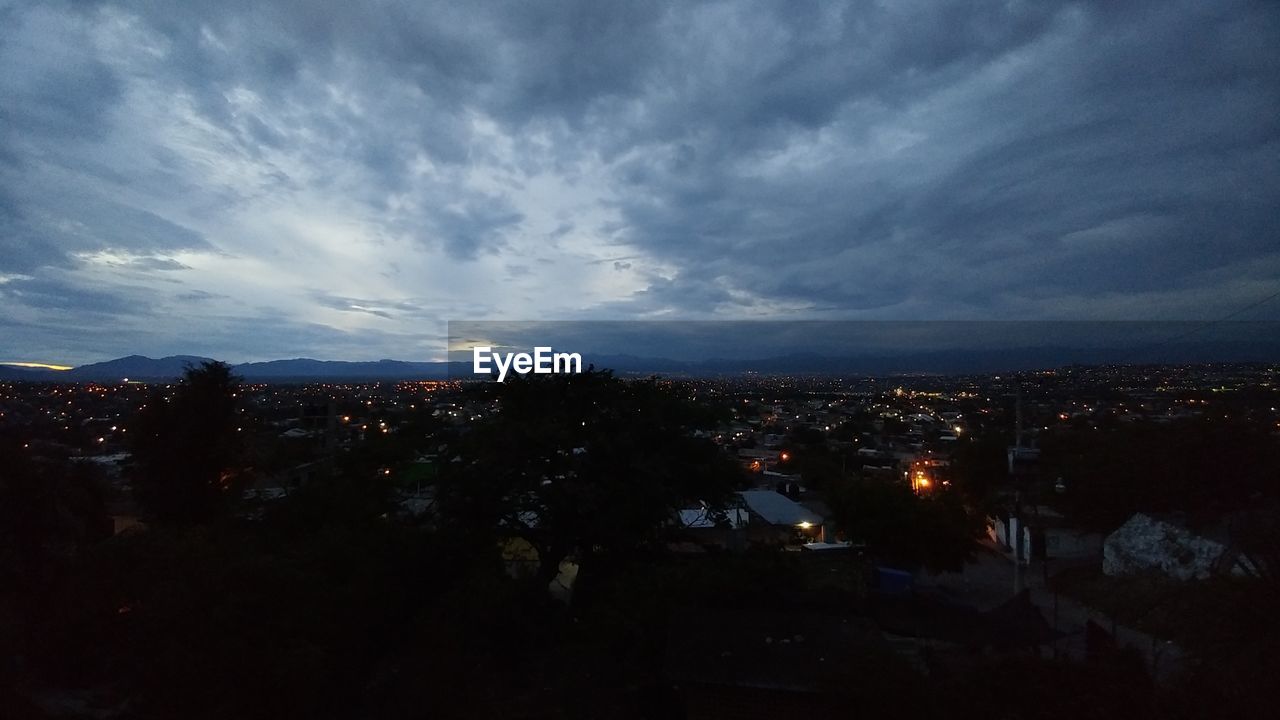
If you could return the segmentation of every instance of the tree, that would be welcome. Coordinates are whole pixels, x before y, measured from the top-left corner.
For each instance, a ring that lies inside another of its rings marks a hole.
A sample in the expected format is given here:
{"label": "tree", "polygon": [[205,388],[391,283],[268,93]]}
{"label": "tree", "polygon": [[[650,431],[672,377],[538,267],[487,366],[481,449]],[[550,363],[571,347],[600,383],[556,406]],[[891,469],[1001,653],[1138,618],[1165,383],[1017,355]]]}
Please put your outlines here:
{"label": "tree", "polygon": [[[33,620],[43,612],[63,572],[96,543],[111,535],[111,522],[106,509],[108,488],[98,469],[87,463],[48,458],[33,460],[30,452],[9,438],[0,438],[0,456],[6,459],[0,473],[0,649],[24,655],[46,642],[48,637],[37,629]],[[0,662],[0,686],[5,686],[8,672],[14,669]]]}
{"label": "tree", "polygon": [[828,489],[827,498],[834,519],[850,538],[866,543],[871,554],[881,561],[908,569],[924,567],[934,571],[958,571],[972,555],[977,537],[982,533],[982,523],[978,518],[971,516],[954,492],[940,492],[924,498],[916,496],[909,486],[899,482],[874,479],[855,478],[847,482],[837,484]]}
{"label": "tree", "polygon": [[952,456],[952,478],[956,487],[971,505],[988,510],[994,505],[996,494],[1008,482],[1007,443],[999,434],[992,434],[980,438],[959,443]]}
{"label": "tree", "polygon": [[15,443],[7,439],[0,440],[0,456],[7,458],[0,476],[0,583],[11,588],[37,584],[36,577],[49,572],[58,558],[75,556],[86,547],[110,535],[111,522],[106,509],[108,490],[100,471],[88,463],[45,458],[35,461]]}
{"label": "tree", "polygon": [[238,497],[245,478],[242,435],[238,430],[237,391],[239,381],[224,362],[204,362],[198,367],[189,367],[183,380],[174,387],[157,389],[139,412],[135,424],[132,481],[135,497],[153,522],[164,524],[185,524],[205,522],[225,513]]}
{"label": "tree", "polygon": [[1041,467],[1045,478],[1063,477],[1067,492],[1052,499],[1070,519],[1088,527],[1109,533],[1136,512],[1183,512],[1191,524],[1210,524],[1235,511],[1256,508],[1278,497],[1276,478],[1280,475],[1280,442],[1269,433],[1269,426],[1232,417],[1205,416],[1187,421],[1167,423],[1139,422],[1096,431],[1083,426],[1043,437]]}
{"label": "tree", "polygon": [[561,561],[572,554],[582,563],[594,556],[635,548],[654,538],[680,508],[703,501],[714,504],[726,497],[739,476],[737,469],[709,440],[694,437],[694,431],[715,421],[703,407],[692,404],[655,380],[624,382],[606,371],[590,371],[577,375],[516,378],[484,388],[495,393],[499,409],[466,433],[441,476],[441,516],[458,531],[522,538],[538,551],[539,580],[549,581],[556,576]]}

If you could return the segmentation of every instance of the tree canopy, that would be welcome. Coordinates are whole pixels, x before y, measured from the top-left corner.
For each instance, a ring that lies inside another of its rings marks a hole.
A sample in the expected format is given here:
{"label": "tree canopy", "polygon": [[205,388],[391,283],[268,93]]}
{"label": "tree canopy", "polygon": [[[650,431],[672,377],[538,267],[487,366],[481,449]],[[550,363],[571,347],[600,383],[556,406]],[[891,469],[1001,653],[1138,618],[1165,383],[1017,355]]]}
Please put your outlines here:
{"label": "tree canopy", "polygon": [[624,382],[605,371],[590,371],[577,375],[515,378],[489,388],[498,411],[474,426],[449,452],[442,478],[441,510],[445,520],[465,532],[490,532],[523,538],[538,551],[542,577],[553,578],[561,560],[573,553],[581,557],[633,548],[645,543],[683,507],[701,502],[716,504],[732,490],[739,473],[710,440],[696,436],[696,430],[711,424],[714,418],[657,381]]}
{"label": "tree canopy", "polygon": [[867,478],[854,478],[828,488],[827,499],[837,524],[852,533],[852,539],[865,542],[870,552],[878,561],[908,569],[924,567],[934,571],[959,571],[976,548],[975,541],[982,531],[982,520],[968,512],[955,492],[941,492],[920,498],[904,483]]}
{"label": "tree canopy", "polygon": [[224,513],[236,500],[244,480],[242,433],[238,432],[237,389],[239,380],[225,363],[209,361],[188,369],[183,380],[176,385],[157,389],[137,415],[132,448],[134,465],[131,477],[135,497],[151,521],[163,524],[181,524],[206,521]]}
{"label": "tree canopy", "polygon": [[1087,526],[1110,532],[1136,512],[1183,512],[1192,523],[1213,523],[1224,515],[1280,498],[1280,442],[1262,425],[1221,417],[1202,417],[1186,421],[1161,424],[1146,422],[1103,429],[1076,428],[1044,438],[1041,464],[1046,478],[1062,477],[1067,491],[1055,501],[1071,518]]}

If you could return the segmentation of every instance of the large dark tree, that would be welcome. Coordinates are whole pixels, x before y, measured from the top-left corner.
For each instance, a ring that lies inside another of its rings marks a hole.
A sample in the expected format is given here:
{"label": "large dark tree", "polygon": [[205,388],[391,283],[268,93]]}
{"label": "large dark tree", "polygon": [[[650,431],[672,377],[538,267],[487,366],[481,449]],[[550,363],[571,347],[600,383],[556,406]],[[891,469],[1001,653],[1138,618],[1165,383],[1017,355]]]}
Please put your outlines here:
{"label": "large dark tree", "polygon": [[[27,449],[7,437],[0,440],[0,457],[5,458],[0,473],[0,658],[9,653],[25,654],[48,639],[34,627],[33,619],[39,616],[57,585],[58,576],[84,552],[111,533],[111,522],[106,510],[107,487],[96,467],[89,463],[74,463],[52,458],[33,459]],[[5,686],[14,665],[0,661],[0,688]],[[0,707],[4,707],[4,696],[0,691]]]}
{"label": "large dark tree", "polygon": [[1109,533],[1136,512],[1183,512],[1192,524],[1210,524],[1235,511],[1260,507],[1280,496],[1280,443],[1267,426],[1235,417],[1206,416],[1187,421],[1166,423],[1141,422],[1096,430],[1083,426],[1042,438],[1042,473],[1048,478],[1062,477],[1066,487],[1064,495],[1050,497],[1069,517],[1083,525]]}
{"label": "large dark tree", "polygon": [[85,547],[110,535],[111,523],[106,510],[107,487],[99,469],[88,463],[42,458],[35,461],[12,440],[0,440],[0,455],[6,459],[0,474],[0,583],[15,588],[34,582],[35,576],[49,571],[57,558],[74,556]]}
{"label": "large dark tree", "polygon": [[553,579],[561,561],[572,554],[584,562],[593,556],[640,547],[671,521],[679,508],[703,501],[713,504],[727,496],[739,476],[736,468],[711,441],[695,437],[695,430],[711,426],[716,419],[656,380],[624,382],[608,372],[591,371],[578,375],[517,378],[487,388],[496,394],[497,412],[472,427],[459,447],[450,449],[442,479],[441,509],[445,520],[461,530],[523,538],[538,551],[539,579]]}
{"label": "large dark tree", "polygon": [[1001,434],[990,434],[978,439],[963,441],[956,447],[951,459],[952,477],[955,487],[970,505],[985,510],[991,510],[996,504],[997,493],[1009,485],[1007,458],[1008,442]]}
{"label": "large dark tree", "polygon": [[237,390],[239,379],[232,374],[229,366],[220,362],[206,362],[197,367],[188,368],[183,380],[175,386],[157,389],[138,413],[132,449],[135,463],[131,477],[135,496],[151,521],[163,524],[186,524],[208,521],[226,512],[238,496],[244,478],[242,433],[238,431]]}
{"label": "large dark tree", "polygon": [[865,542],[870,552],[878,561],[909,569],[924,567],[934,571],[959,571],[976,549],[975,541],[982,532],[983,522],[967,511],[956,492],[941,492],[928,497],[917,497],[907,484],[894,481],[856,478],[830,487],[826,494],[835,521],[852,540]]}

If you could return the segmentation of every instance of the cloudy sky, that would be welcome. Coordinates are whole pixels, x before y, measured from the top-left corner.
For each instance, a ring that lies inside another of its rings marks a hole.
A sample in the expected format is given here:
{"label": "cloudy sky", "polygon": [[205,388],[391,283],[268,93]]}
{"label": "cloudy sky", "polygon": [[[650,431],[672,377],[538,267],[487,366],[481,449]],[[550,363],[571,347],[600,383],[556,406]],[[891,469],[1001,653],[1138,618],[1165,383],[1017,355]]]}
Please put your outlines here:
{"label": "cloudy sky", "polygon": [[[126,354],[200,354],[238,361],[286,357],[431,359],[443,354],[447,319],[1209,319],[1226,316],[1280,289],[1280,4],[1273,2],[776,2],[293,2],[0,2],[0,359],[80,363]],[[1280,317],[1274,301],[1249,311],[1250,319]]]}

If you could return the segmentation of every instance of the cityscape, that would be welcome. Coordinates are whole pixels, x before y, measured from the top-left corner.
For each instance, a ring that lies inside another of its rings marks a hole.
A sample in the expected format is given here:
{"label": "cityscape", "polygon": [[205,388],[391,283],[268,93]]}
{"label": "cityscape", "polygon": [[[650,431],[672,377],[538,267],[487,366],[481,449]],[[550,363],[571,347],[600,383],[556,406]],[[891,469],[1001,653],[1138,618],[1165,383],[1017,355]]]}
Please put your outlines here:
{"label": "cityscape", "polygon": [[1271,720],[1280,704],[1280,2],[1267,0],[266,0],[193,4],[134,0],[0,0],[0,720],[772,720],[856,718],[1014,720]]}
{"label": "cityscape", "polygon": [[[6,572],[23,583],[5,597],[6,641],[26,648],[19,671],[28,713],[132,717],[135,701],[177,708],[196,696],[235,713],[277,712],[321,702],[394,715],[419,702],[522,718],[580,711],[603,717],[730,717],[744,703],[818,711],[885,706],[920,714],[967,697],[993,675],[1024,684],[1042,702],[1081,692],[1126,718],[1233,703],[1246,710],[1268,699],[1266,655],[1279,633],[1271,608],[1280,461],[1280,364],[1078,366],[994,375],[852,377],[756,374],[700,379],[616,378],[609,372],[483,380],[242,383],[221,364],[208,360],[166,381],[0,383],[0,438],[5,450]],[[224,670],[198,676],[148,666],[153,652],[223,655],[270,636],[272,651],[233,660],[271,688],[221,687]],[[433,625],[426,646],[404,645],[384,621],[421,623],[423,613],[461,613],[457,637]],[[144,577],[101,575],[96,563],[144,563]],[[294,672],[305,657],[316,672],[340,673],[322,688]],[[243,597],[220,595],[220,583],[250,583]],[[155,682],[182,690],[164,700]],[[248,590],[264,581],[279,597]],[[970,700],[999,708],[998,695]]]}

